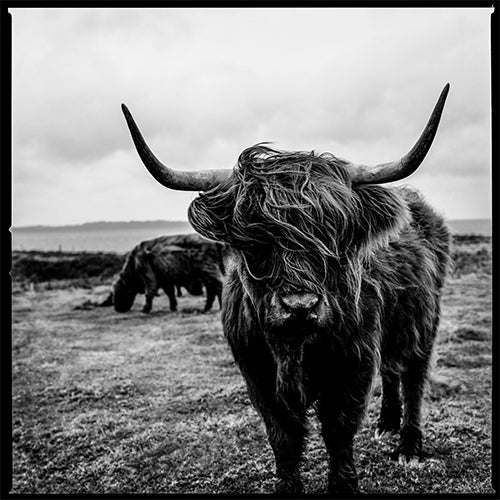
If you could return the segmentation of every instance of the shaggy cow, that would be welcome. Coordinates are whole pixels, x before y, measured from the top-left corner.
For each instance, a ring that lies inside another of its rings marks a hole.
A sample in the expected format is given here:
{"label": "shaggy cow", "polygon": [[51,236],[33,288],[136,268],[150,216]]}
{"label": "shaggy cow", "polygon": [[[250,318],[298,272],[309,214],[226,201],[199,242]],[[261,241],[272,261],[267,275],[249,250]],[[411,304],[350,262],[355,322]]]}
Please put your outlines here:
{"label": "shaggy cow", "polygon": [[170,310],[175,311],[177,307],[176,292],[183,285],[191,295],[201,295],[205,285],[207,296],[204,313],[211,309],[215,296],[221,303],[222,281],[219,245],[209,241],[197,235],[181,235],[177,236],[166,236],[141,242],[128,254],[118,279],[113,286],[113,304],[116,311],[121,312],[129,311],[138,293],[145,293],[146,299],[143,312],[151,312],[153,299],[161,287],[170,299]]}
{"label": "shaggy cow", "polygon": [[260,144],[243,151],[234,170],[177,172],[160,163],[149,149],[126,107],[122,107],[138,153],[151,174],[161,183],[172,189],[203,191],[189,206],[189,219],[194,228],[207,238],[226,243],[231,249],[223,294],[222,317],[224,333],[246,382],[250,398],[263,419],[276,462],[277,491],[291,493],[302,492],[299,465],[306,435],[306,409],[314,404],[329,457],[328,491],[346,493],[358,490],[353,454],[353,439],[364,414],[369,392],[377,367],[381,368],[383,396],[377,434],[400,433],[396,456],[406,462],[420,457],[422,444],[421,417],[422,397],[440,314],[440,296],[449,263],[449,233],[443,221],[415,191],[404,187],[383,188],[380,184],[400,180],[414,172],[425,158],[436,133],[448,90],[446,85],[421,137],[407,155],[398,161],[374,166],[354,164],[331,155],[302,152],[282,152]]}

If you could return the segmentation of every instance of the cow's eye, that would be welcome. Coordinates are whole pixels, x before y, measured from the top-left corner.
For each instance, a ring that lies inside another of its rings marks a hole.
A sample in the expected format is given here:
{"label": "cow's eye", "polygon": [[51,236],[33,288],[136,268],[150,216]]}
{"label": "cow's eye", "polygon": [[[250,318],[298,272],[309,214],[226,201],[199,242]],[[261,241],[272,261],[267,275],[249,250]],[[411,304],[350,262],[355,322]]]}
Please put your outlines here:
{"label": "cow's eye", "polygon": [[271,273],[272,269],[272,257],[271,253],[268,249],[264,248],[258,248],[253,251],[244,253],[245,261],[247,269],[251,276],[256,279],[264,279],[269,277]]}

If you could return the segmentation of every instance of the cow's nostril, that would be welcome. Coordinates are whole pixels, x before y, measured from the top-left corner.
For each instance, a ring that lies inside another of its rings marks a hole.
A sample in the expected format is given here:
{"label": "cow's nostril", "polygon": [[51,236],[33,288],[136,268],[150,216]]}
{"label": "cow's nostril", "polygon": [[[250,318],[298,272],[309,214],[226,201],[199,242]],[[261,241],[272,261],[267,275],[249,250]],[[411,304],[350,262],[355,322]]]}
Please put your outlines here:
{"label": "cow's nostril", "polygon": [[280,296],[280,300],[283,306],[289,311],[295,313],[305,313],[309,312],[315,308],[319,304],[320,298],[318,295],[311,293],[304,293],[302,294],[293,294],[282,296]]}

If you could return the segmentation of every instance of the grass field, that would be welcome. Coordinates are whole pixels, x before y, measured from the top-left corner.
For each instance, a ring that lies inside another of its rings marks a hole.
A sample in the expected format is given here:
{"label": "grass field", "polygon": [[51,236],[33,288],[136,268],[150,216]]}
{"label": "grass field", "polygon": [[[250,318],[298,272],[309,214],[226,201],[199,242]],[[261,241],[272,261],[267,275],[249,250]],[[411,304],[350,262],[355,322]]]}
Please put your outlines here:
{"label": "grass field", "polygon": [[[13,360],[13,493],[63,494],[78,493],[268,493],[273,492],[274,462],[261,421],[246,396],[244,384],[223,337],[217,308],[209,314],[201,314],[204,297],[180,297],[178,313],[169,312],[165,296],[157,298],[151,315],[140,313],[144,297],[139,297],[130,313],[120,315],[109,308],[74,308],[104,299],[110,290],[106,283],[85,284],[68,281],[31,285],[14,283],[12,324]],[[401,466],[389,456],[395,441],[375,442],[374,432],[381,387],[376,383],[365,422],[355,441],[355,457],[363,493],[491,493],[491,242],[463,240],[456,242],[453,254],[458,267],[447,282],[434,366],[424,409],[424,460],[416,466]],[[313,411],[310,420],[310,434],[302,469],[307,494],[326,492],[326,454]]]}

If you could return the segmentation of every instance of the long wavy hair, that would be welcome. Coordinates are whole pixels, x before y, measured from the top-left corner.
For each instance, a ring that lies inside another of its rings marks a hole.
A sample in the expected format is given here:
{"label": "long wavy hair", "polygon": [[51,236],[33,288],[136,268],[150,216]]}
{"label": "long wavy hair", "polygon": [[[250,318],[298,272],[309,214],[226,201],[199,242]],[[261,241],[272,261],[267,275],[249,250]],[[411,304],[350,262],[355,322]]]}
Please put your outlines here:
{"label": "long wavy hair", "polygon": [[318,155],[314,152],[285,152],[274,149],[265,144],[258,144],[243,151],[232,176],[226,184],[203,193],[191,203],[188,212],[190,222],[198,232],[208,238],[225,243],[240,251],[248,273],[254,280],[265,280],[273,288],[300,287],[321,293],[333,278],[332,270],[337,269],[354,294],[359,295],[360,279],[359,269],[361,260],[406,221],[406,204],[398,192],[374,185],[352,186],[346,162],[328,153]]}

